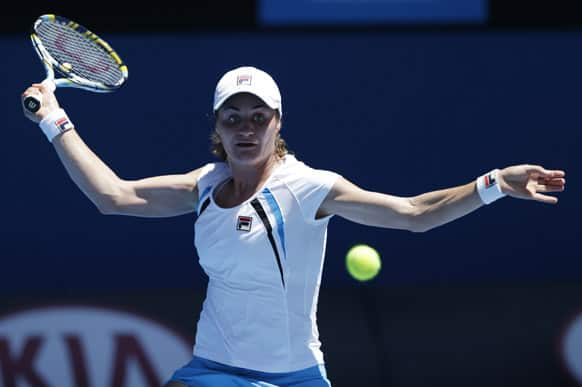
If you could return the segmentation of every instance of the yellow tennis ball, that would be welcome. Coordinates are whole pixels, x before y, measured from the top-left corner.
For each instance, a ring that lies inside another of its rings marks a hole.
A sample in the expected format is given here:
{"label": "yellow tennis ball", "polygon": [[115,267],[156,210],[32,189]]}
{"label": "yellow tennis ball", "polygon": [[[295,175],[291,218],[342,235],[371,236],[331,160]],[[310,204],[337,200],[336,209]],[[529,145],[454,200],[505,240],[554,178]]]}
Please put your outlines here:
{"label": "yellow tennis ball", "polygon": [[67,71],[67,72],[72,70],[72,65],[70,63],[66,62],[65,62],[61,64],[62,69],[66,71]]}
{"label": "yellow tennis ball", "polygon": [[380,256],[376,249],[364,244],[358,244],[349,249],[346,255],[346,263],[347,269],[351,276],[357,280],[362,281],[367,281],[373,279],[379,272],[381,268],[381,261]]}

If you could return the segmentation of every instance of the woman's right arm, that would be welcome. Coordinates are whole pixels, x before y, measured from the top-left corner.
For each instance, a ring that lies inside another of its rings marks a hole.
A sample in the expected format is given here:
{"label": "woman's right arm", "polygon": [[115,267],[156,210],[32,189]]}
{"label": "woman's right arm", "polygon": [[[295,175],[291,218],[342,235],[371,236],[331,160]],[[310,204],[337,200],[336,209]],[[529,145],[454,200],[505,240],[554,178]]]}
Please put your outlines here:
{"label": "woman's right arm", "polygon": [[[54,137],[51,141],[70,177],[81,190],[95,205],[101,213],[146,217],[166,217],[179,215],[195,211],[198,197],[197,182],[201,169],[197,169],[185,174],[159,176],[131,181],[121,179],[85,144],[74,128]],[[60,108],[53,93],[40,84],[34,84],[22,94],[22,100],[28,96],[34,96],[42,100],[42,107],[38,112],[32,113],[24,109],[25,115],[34,122],[39,122],[50,113]]]}
{"label": "woman's right arm", "polygon": [[184,174],[159,176],[131,181],[120,179],[84,142],[75,130],[70,130],[57,137],[53,141],[54,146],[69,175],[76,184],[103,214],[109,214],[148,217],[167,217],[180,215],[194,211],[196,207],[198,195],[197,188],[197,179],[201,169]]}

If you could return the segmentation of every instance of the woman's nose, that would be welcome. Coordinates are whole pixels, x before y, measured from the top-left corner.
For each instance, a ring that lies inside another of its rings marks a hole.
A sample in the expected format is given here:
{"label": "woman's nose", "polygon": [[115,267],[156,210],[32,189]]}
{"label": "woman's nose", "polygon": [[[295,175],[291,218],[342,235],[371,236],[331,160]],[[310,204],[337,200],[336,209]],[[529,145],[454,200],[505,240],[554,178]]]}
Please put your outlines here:
{"label": "woman's nose", "polygon": [[239,133],[247,135],[250,135],[254,133],[254,128],[252,122],[248,119],[246,119],[242,121],[240,128]]}

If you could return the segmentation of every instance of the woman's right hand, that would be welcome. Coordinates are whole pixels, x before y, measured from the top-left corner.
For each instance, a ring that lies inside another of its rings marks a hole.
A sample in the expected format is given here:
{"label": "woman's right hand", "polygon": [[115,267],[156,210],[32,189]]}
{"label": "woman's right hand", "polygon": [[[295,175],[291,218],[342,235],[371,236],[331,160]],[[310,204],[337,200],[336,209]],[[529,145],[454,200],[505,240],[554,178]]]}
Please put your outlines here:
{"label": "woman's right hand", "polygon": [[[23,92],[21,96],[21,102],[25,117],[36,123],[38,123],[50,113],[60,108],[60,107],[53,90],[50,86],[44,83],[34,83]],[[24,107],[24,101],[29,95],[41,101],[41,107],[37,112],[33,113]]]}

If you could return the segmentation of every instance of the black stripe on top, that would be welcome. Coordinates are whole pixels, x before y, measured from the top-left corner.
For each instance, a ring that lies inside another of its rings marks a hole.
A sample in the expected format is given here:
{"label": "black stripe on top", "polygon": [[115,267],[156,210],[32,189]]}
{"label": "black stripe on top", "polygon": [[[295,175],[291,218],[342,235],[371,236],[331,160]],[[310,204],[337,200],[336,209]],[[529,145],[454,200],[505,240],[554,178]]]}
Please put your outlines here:
{"label": "black stripe on top", "polygon": [[283,271],[280,256],[273,235],[272,231],[272,227],[269,220],[263,207],[257,198],[255,198],[250,203],[254,208],[257,213],[261,219],[267,231],[269,240],[275,255],[277,263],[279,269],[283,287],[285,287],[285,283]]}
{"label": "black stripe on top", "polygon": [[198,218],[208,206],[210,203],[210,197],[207,197],[205,201],[203,203],[198,214]]}

